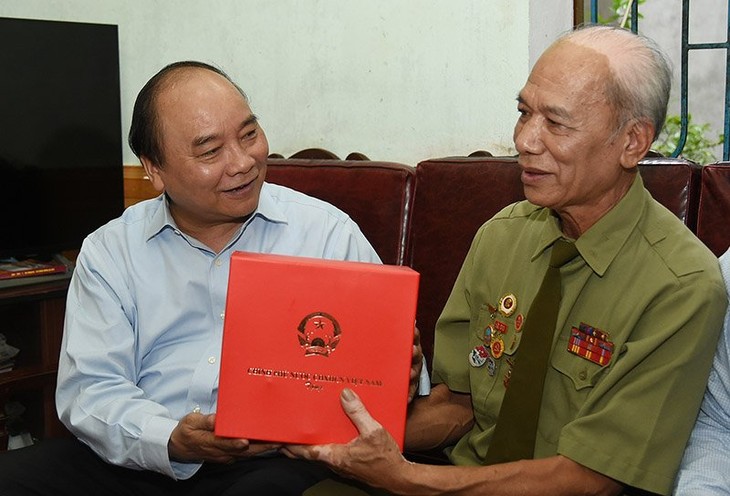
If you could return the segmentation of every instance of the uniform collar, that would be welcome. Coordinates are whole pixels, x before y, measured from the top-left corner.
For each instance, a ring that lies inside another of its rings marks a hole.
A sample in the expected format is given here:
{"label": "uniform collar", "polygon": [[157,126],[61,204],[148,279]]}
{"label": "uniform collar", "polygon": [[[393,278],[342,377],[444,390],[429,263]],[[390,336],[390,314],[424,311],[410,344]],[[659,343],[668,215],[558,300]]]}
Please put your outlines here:
{"label": "uniform collar", "polygon": [[[619,202],[592,226],[576,240],[576,246],[581,256],[596,274],[602,276],[606,271],[637,225],[642,214],[646,200],[649,194],[644,187],[641,177],[638,172],[629,190]],[[563,237],[558,217],[552,210],[544,209],[539,215],[544,225],[537,248],[532,256],[532,260],[536,259],[558,239]]]}

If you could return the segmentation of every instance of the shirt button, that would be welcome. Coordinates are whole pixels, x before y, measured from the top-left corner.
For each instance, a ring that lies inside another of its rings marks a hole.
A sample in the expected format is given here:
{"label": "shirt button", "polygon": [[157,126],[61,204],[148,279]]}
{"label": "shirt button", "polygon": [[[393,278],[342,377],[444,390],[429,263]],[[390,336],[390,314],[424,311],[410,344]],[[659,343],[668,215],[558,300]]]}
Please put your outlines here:
{"label": "shirt button", "polygon": [[200,413],[201,411],[201,409],[199,405],[195,405],[197,406],[193,409],[193,413]]}
{"label": "shirt button", "polygon": [[584,370],[579,373],[579,379],[581,380],[585,380],[587,377],[587,372]]}
{"label": "shirt button", "polygon": [[215,265],[218,267],[220,267],[222,265],[222,261],[220,259],[216,259],[215,261]]}
{"label": "shirt button", "polygon": [[221,320],[224,320],[224,317],[225,313],[221,313],[220,316]]}
{"label": "shirt button", "polygon": [[216,362],[216,357],[214,356],[212,356],[208,358],[208,363],[211,364],[215,364]]}

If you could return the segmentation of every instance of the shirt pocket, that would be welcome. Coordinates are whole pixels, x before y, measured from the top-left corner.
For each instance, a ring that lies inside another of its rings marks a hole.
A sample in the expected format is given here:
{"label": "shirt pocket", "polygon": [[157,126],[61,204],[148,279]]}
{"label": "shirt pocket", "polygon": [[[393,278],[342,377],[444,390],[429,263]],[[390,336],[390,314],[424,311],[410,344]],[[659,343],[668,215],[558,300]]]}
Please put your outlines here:
{"label": "shirt pocket", "polygon": [[576,391],[594,387],[597,383],[610,362],[602,365],[580,356],[569,351],[569,339],[570,333],[561,333],[551,358],[551,366],[556,370],[571,380]]}

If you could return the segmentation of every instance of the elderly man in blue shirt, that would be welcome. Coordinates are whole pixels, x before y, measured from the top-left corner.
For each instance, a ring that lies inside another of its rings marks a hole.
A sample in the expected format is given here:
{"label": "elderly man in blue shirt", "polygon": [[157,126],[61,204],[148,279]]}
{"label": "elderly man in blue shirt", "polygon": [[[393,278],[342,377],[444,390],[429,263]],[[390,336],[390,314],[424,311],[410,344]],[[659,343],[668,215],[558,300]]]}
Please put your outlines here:
{"label": "elderly man in blue shirt", "polygon": [[[730,307],[725,317],[724,328],[714,360],[703,402],[693,431],[687,446],[676,482],[675,494],[683,496],[699,496],[730,495]],[[719,260],[730,298],[730,249]]]}

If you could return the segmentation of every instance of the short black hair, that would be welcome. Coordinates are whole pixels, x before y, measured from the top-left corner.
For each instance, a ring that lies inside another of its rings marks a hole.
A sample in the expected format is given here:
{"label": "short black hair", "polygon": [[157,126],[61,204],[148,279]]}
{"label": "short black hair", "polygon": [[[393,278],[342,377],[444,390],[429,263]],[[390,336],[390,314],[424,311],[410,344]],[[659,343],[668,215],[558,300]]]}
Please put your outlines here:
{"label": "short black hair", "polygon": [[158,117],[156,109],[156,102],[162,88],[172,75],[180,71],[190,69],[201,69],[213,72],[223,77],[233,85],[248,103],[248,98],[241,88],[222,70],[212,65],[202,62],[189,60],[171,63],[160,70],[143,86],[138,95],[134,105],[128,140],[129,146],[138,158],[145,157],[158,166],[162,164],[162,147],[160,138]]}

